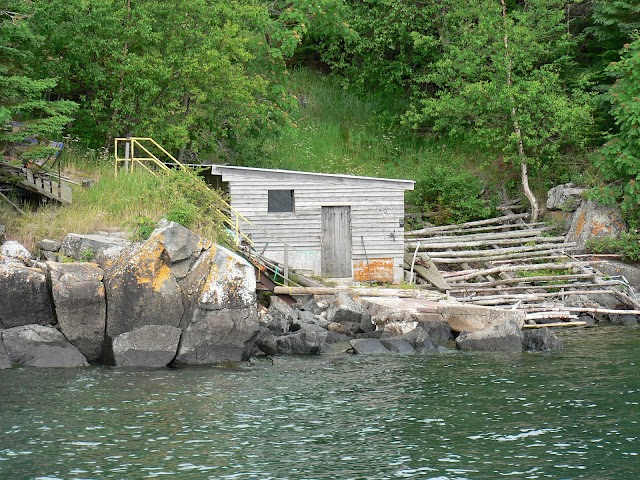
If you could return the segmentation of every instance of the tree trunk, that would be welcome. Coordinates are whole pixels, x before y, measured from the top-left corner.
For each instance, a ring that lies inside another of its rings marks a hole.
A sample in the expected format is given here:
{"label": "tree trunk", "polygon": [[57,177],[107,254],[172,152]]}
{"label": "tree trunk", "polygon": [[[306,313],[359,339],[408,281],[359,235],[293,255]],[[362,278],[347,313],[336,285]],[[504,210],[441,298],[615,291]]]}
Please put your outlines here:
{"label": "tree trunk", "polygon": [[[535,196],[532,192],[529,186],[528,175],[528,167],[526,161],[526,157],[524,149],[521,130],[517,118],[517,112],[513,95],[510,91],[509,96],[511,105],[511,116],[514,130],[518,145],[518,156],[520,160],[521,174],[521,181],[524,193],[528,200],[531,206],[531,215],[530,222],[536,222],[539,212],[538,202]],[[512,59],[509,48],[507,28],[507,9],[505,0],[501,0],[504,31],[504,40],[505,54],[507,73],[507,88],[511,90],[513,84],[512,79]]]}

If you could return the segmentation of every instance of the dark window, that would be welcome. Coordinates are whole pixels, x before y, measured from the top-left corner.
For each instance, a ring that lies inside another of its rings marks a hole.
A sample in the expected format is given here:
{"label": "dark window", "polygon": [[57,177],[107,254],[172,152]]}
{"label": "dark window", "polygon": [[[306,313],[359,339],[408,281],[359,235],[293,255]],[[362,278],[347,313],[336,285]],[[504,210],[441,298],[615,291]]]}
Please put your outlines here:
{"label": "dark window", "polygon": [[268,190],[268,212],[294,212],[294,190]]}

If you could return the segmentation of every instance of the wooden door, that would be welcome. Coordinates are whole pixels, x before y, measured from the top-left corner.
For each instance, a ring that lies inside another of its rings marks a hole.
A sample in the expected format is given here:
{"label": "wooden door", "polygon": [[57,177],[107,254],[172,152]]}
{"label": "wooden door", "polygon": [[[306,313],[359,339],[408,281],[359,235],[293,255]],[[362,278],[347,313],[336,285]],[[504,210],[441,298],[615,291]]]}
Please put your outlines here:
{"label": "wooden door", "polygon": [[322,236],[321,259],[321,273],[323,277],[337,278],[352,277],[352,243],[350,206],[322,207],[322,208]]}

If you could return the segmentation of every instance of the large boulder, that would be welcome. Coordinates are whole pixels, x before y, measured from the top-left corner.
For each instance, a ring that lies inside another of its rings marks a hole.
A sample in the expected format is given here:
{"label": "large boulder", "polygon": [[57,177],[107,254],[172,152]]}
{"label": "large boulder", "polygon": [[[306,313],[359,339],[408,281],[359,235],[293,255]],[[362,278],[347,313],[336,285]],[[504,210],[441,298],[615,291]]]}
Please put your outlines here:
{"label": "large boulder", "polygon": [[12,364],[5,347],[2,338],[1,331],[0,333],[0,369],[4,369],[11,368]]}
{"label": "large boulder", "polygon": [[261,322],[276,335],[282,335],[288,333],[290,327],[293,323],[298,321],[298,315],[299,311],[294,309],[277,296],[271,296],[268,313],[262,316]]}
{"label": "large boulder", "polygon": [[170,263],[173,274],[177,279],[181,279],[185,277],[199,257],[203,250],[211,247],[211,242],[202,238],[180,224],[162,218],[152,235],[163,244]]}
{"label": "large boulder", "polygon": [[493,326],[498,326],[508,322],[514,322],[519,329],[524,325],[525,315],[524,311],[518,310],[505,310],[483,306],[459,304],[446,304],[440,308],[442,317],[449,324],[452,331],[457,332],[473,332],[483,330]]}
{"label": "large boulder", "polygon": [[109,258],[114,255],[114,251],[118,253],[131,245],[131,242],[123,238],[122,234],[110,234],[106,233],[100,234],[83,234],[69,233],[63,240],[60,249],[61,253],[70,258],[80,261],[98,261],[102,266],[106,266],[101,261],[104,256],[104,252],[108,250],[112,253],[106,256]]}
{"label": "large boulder", "polygon": [[597,270],[606,275],[614,278],[619,277],[619,279],[627,282],[640,294],[640,266],[636,266],[617,261],[602,261],[593,265]]}
{"label": "large boulder", "polygon": [[0,257],[5,257],[5,262],[17,262],[28,266],[32,257],[31,253],[23,246],[19,242],[15,241],[7,241],[0,246]]}
{"label": "large boulder", "polygon": [[106,318],[106,310],[105,291],[103,283],[103,271],[97,264],[89,263],[60,263],[48,262],[52,293],[57,318],[61,329],[66,338],[90,361],[96,361],[100,358],[104,338]]}
{"label": "large boulder", "polygon": [[165,367],[175,358],[182,331],[178,328],[167,325],[147,325],[129,332],[124,333],[114,338],[112,344],[113,359],[115,366],[138,367]]}
{"label": "large boulder", "polygon": [[233,309],[209,310],[197,309],[198,315],[184,330],[175,363],[186,365],[192,365],[213,364],[228,361],[238,361],[245,360],[251,351],[259,330],[256,307],[247,307],[240,309]]}
{"label": "large boulder", "polygon": [[402,353],[406,354],[411,353],[415,353],[413,345],[407,340],[400,337],[386,337],[379,339],[385,348],[391,352],[396,353]]}
{"label": "large boulder", "polygon": [[327,321],[340,323],[349,327],[354,333],[362,330],[360,326],[364,325],[371,324],[371,316],[365,309],[362,303],[355,300],[346,292],[338,292],[336,299],[329,307],[327,313]]}
{"label": "large boulder", "polygon": [[523,345],[525,350],[530,351],[540,351],[545,352],[559,349],[563,347],[562,343],[554,333],[549,328],[544,327],[537,329],[526,329],[523,333]]}
{"label": "large boulder", "polygon": [[284,354],[319,354],[325,345],[328,332],[323,328],[313,324],[303,324],[299,330],[293,333],[275,338],[279,353]]}
{"label": "large boulder", "polygon": [[571,183],[555,186],[548,191],[547,201],[546,205],[548,210],[575,211],[580,205],[583,199],[583,196],[586,189],[577,187]]}
{"label": "large boulder", "polygon": [[171,270],[171,262],[166,250],[161,236],[152,235],[146,242],[131,250],[125,250],[117,260],[105,269],[104,281],[107,299],[107,335],[113,338],[123,333],[148,325],[167,325],[179,327],[184,311],[181,290],[176,279]]}
{"label": "large boulder", "polygon": [[576,242],[579,249],[584,249],[587,241],[593,238],[616,238],[625,230],[625,224],[620,211],[617,207],[605,206],[589,200],[582,203],[574,215],[570,229],[566,237],[566,242]]}
{"label": "large boulder", "polygon": [[8,329],[1,332],[3,341],[10,359],[13,364],[25,365],[41,367],[68,367],[87,366],[88,362],[78,349],[67,340],[62,333],[52,327],[37,325],[25,325]]}
{"label": "large boulder", "polygon": [[520,327],[515,321],[507,321],[478,331],[460,334],[456,340],[457,347],[461,350],[468,351],[516,352],[523,351],[523,346],[524,336]]}
{"label": "large boulder", "polygon": [[245,260],[222,246],[214,245],[202,253],[181,283],[185,308],[181,324],[183,335],[176,362],[183,364],[208,364],[226,361],[238,361],[246,358],[253,347],[259,331],[259,326],[256,305],[256,281],[253,267]]}
{"label": "large boulder", "polygon": [[45,272],[41,269],[28,267],[15,263],[0,263],[0,328],[8,328],[30,324],[50,325],[55,323],[55,318]]}
{"label": "large boulder", "polygon": [[[430,329],[423,324],[419,324],[415,329],[400,336],[398,338],[409,342],[417,353],[424,353],[436,351],[437,349],[429,333]],[[385,344],[388,349],[389,347]]]}
{"label": "large boulder", "polygon": [[380,339],[364,338],[354,339],[350,341],[351,348],[352,348],[354,353],[359,354],[378,354],[383,353],[387,354],[391,352],[383,345]]}

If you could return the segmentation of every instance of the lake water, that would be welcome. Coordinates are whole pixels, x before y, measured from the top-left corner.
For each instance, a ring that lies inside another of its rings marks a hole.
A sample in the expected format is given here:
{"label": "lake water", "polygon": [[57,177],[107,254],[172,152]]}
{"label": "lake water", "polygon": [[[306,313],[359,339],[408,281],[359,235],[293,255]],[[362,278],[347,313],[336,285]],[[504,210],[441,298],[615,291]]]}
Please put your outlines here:
{"label": "lake water", "polygon": [[222,367],[144,370],[104,368],[64,369],[17,368],[0,371],[0,479],[206,478],[236,479],[382,479],[413,478],[436,479],[640,479],[640,327],[630,327],[599,327],[558,332],[567,348],[554,354],[498,354],[454,352],[429,356],[360,356],[280,357],[237,368]]}

